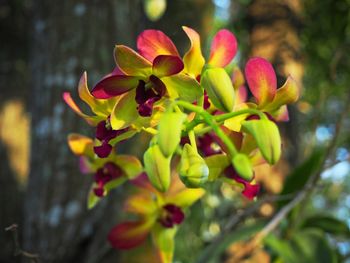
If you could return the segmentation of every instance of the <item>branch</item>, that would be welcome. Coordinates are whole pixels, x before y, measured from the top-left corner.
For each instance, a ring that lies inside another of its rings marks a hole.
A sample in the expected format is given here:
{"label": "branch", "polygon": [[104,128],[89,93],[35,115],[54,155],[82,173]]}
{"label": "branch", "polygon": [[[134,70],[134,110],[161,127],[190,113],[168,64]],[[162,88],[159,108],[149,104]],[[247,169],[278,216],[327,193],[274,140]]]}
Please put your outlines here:
{"label": "branch", "polygon": [[220,235],[219,235],[212,240],[210,245],[202,252],[197,262],[199,263],[206,262],[209,257],[213,254],[222,241],[226,236],[234,231],[240,223],[244,222],[244,220],[251,216],[257,211],[258,211],[261,206],[266,203],[285,200],[289,200],[294,196],[291,194],[285,194],[287,195],[282,195],[268,196],[259,200],[245,209],[238,210],[235,214],[231,217],[223,228],[223,230]]}
{"label": "branch", "polygon": [[18,237],[18,226],[17,224],[13,224],[5,228],[5,231],[10,232],[12,232],[12,236],[14,247],[14,256],[22,256],[30,260],[30,262],[35,263],[40,263],[39,255],[37,254],[33,254],[25,251],[20,248]]}

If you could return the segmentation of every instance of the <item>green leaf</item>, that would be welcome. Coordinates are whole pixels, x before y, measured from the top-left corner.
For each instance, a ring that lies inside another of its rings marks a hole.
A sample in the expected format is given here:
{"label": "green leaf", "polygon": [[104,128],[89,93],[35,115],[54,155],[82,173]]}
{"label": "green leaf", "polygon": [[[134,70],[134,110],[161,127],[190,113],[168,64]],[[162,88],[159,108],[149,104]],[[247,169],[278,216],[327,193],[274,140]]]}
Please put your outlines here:
{"label": "green leaf", "polygon": [[317,228],[322,230],[330,234],[338,236],[346,237],[350,237],[350,231],[346,223],[330,215],[323,214],[319,213],[321,214],[316,214],[309,217],[305,219],[303,223],[301,224],[301,228]]}
{"label": "green leaf", "polygon": [[224,170],[230,163],[226,155],[222,154],[216,154],[205,158],[205,161],[209,169],[209,176],[208,180],[210,181],[214,181],[215,180],[222,174]]}
{"label": "green leaf", "polygon": [[276,236],[271,234],[272,235],[267,236],[264,240],[265,245],[282,259],[281,262],[292,262],[292,260],[296,257],[295,253],[290,245],[288,241],[277,238]]}
{"label": "green leaf", "polygon": [[156,144],[150,146],[144,154],[144,160],[145,170],[147,174],[150,181],[155,188],[160,191],[163,192],[167,191],[170,185],[171,177],[170,165],[171,159],[170,157],[165,157],[162,153],[159,146]]}
{"label": "green leaf", "polygon": [[198,153],[190,144],[185,144],[182,152],[180,164],[179,169],[180,178],[185,185],[190,188],[194,188],[199,187],[208,180],[209,174],[209,169],[206,163],[202,157]]}
{"label": "green leaf", "polygon": [[265,119],[261,119],[257,120],[250,120],[242,122],[242,127],[245,131],[253,136],[264,158],[267,162],[271,164],[275,164],[280,158],[281,154],[281,139],[279,131],[277,125],[273,122],[269,120]]}
{"label": "green leaf", "polygon": [[111,120],[110,118],[111,125],[114,130],[117,130],[125,128],[129,126],[139,117],[139,115],[137,111],[137,105],[135,99],[136,89],[135,89],[128,91],[126,94],[122,95],[121,99],[116,103],[111,114]]}
{"label": "green leaf", "polygon": [[206,90],[209,97],[211,101],[215,106],[217,108],[225,112],[231,112],[234,106],[235,96],[234,89],[230,78],[226,72],[223,68],[213,68],[205,70],[201,77],[201,83],[202,87]]}
{"label": "green leaf", "polygon": [[[322,163],[323,158],[325,153],[324,149],[315,149],[309,158],[300,165],[293,170],[288,176],[285,182],[284,187],[280,195],[285,195],[297,192],[298,191],[303,188],[303,187],[311,176],[317,171]],[[279,204],[280,207],[287,203],[289,201],[280,201]]]}
{"label": "green leaf", "polygon": [[185,114],[178,112],[172,112],[166,111],[160,119],[158,127],[158,132],[157,137],[159,146],[164,156],[167,157],[172,156],[176,149],[180,143],[181,137],[182,124],[186,118]]}
{"label": "green leaf", "polygon": [[295,234],[291,240],[290,244],[296,256],[291,263],[303,263],[301,262],[310,263],[335,263],[335,254],[332,250],[327,241],[323,232],[309,229]]}
{"label": "green leaf", "polygon": [[270,236],[265,239],[265,244],[272,250],[286,263],[336,263],[336,256],[335,252],[329,245],[327,241],[323,232],[315,229],[306,229],[302,231],[297,232],[293,235],[291,240],[281,240],[274,236]]}

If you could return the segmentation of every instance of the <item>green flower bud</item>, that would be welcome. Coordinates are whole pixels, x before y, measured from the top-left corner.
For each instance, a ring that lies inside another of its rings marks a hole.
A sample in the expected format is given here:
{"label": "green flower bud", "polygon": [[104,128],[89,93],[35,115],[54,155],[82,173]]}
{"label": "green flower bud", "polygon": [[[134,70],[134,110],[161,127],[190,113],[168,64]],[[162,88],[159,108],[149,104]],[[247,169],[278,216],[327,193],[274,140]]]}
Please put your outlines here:
{"label": "green flower bud", "polygon": [[239,176],[248,181],[251,181],[253,177],[253,171],[252,166],[250,160],[247,156],[247,155],[240,153],[239,153],[235,155],[232,160],[232,164],[239,175]]}
{"label": "green flower bud", "polygon": [[157,138],[160,149],[165,157],[171,156],[175,151],[180,142],[181,136],[182,124],[186,117],[186,115],[182,113],[172,112],[166,111],[162,116],[159,121]]}
{"label": "green flower bud", "polygon": [[271,164],[275,164],[280,158],[281,154],[281,139],[279,131],[277,125],[273,122],[269,120],[265,119],[260,119],[258,120],[251,120],[242,122],[242,127],[246,132],[251,134],[254,138],[264,158],[267,162]]}
{"label": "green flower bud", "polygon": [[234,106],[235,96],[234,89],[230,78],[226,72],[223,68],[212,68],[204,71],[201,77],[201,83],[202,87],[206,90],[209,97],[212,102],[215,106],[217,108],[225,112],[231,112]]}
{"label": "green flower bud", "polygon": [[162,153],[159,146],[156,144],[150,146],[144,154],[144,162],[145,170],[147,174],[150,181],[155,188],[160,191],[163,192],[167,191],[170,185],[171,177],[171,172],[170,167],[171,157],[165,157]]}
{"label": "green flower bud", "polygon": [[189,144],[185,144],[182,154],[180,164],[179,175],[180,173],[180,178],[185,185],[190,188],[194,188],[198,187],[207,181],[209,176],[209,169],[207,165],[204,160],[193,147]]}

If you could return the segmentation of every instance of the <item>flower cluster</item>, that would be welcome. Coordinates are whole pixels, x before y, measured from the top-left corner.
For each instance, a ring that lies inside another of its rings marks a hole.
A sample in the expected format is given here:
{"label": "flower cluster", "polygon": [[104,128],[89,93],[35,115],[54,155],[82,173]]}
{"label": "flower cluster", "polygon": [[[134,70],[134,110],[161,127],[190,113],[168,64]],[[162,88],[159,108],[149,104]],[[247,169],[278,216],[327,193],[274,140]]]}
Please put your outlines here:
{"label": "flower cluster", "polygon": [[[71,149],[80,159],[81,171],[94,173],[94,180],[88,199],[88,205],[90,209],[112,189],[127,181],[138,189],[137,193],[130,195],[126,202],[126,211],[137,215],[138,219],[119,224],[112,229],[108,238],[114,248],[128,249],[141,244],[150,233],[155,246],[158,250],[162,262],[172,262],[176,228],[185,220],[187,209],[204,194],[204,187],[215,181],[241,186],[243,195],[248,199],[254,199],[259,191],[259,185],[255,182],[254,173],[255,167],[264,163],[275,164],[281,156],[281,139],[276,122],[288,120],[287,104],[295,103],[300,93],[295,82],[290,76],[281,88],[277,89],[276,75],[271,64],[263,58],[250,58],[245,67],[244,73],[235,65],[228,67],[237,53],[237,40],[229,30],[220,30],[213,38],[208,59],[203,56],[201,48],[200,37],[196,31],[188,27],[182,27],[189,39],[190,47],[182,57],[170,38],[159,30],[145,30],[137,37],[137,51],[123,45],[116,45],[114,52],[116,67],[112,72],[101,79],[90,91],[87,85],[87,73],[81,77],[78,88],[79,97],[91,108],[92,115],[84,114],[68,92],[63,94],[64,101],[90,125],[96,128],[94,139],[72,133],[67,140]],[[148,148],[143,155],[143,163],[134,156],[117,154],[117,146],[120,141],[126,140],[141,132],[146,132],[152,135]],[[246,81],[253,98],[248,100]]]}

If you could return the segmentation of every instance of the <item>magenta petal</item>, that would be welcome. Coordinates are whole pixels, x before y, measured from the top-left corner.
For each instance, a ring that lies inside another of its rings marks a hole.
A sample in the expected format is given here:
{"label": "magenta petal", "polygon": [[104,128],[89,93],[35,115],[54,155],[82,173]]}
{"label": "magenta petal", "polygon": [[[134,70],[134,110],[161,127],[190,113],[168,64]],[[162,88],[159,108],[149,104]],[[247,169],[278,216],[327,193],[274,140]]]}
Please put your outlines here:
{"label": "magenta petal", "polygon": [[144,30],[138,37],[137,42],[137,46],[139,53],[147,59],[152,62],[157,56],[162,55],[168,55],[179,56],[177,49],[171,39],[165,35],[162,31],[156,30]]}
{"label": "magenta petal", "polygon": [[209,60],[209,64],[214,66],[217,67],[224,67],[231,62],[235,55],[237,51],[237,41],[235,36],[229,31],[225,29],[223,29],[218,32],[214,37],[211,47],[210,55]]}
{"label": "magenta petal", "polygon": [[113,147],[109,144],[105,142],[103,142],[101,146],[96,146],[94,147],[94,151],[97,156],[101,158],[105,158],[108,157],[111,152]]}
{"label": "magenta petal", "polygon": [[260,185],[254,185],[247,183],[246,182],[244,191],[242,191],[242,194],[247,198],[250,200],[254,199],[258,194],[260,190]]}
{"label": "magenta petal", "polygon": [[153,74],[158,77],[170,76],[178,73],[182,71],[184,67],[184,65],[182,61],[178,56],[164,55],[160,55],[155,58],[153,62]]}
{"label": "magenta petal", "polygon": [[273,101],[276,94],[277,86],[277,81],[275,72],[270,62],[262,58],[257,57],[255,58],[251,58],[247,63],[245,68],[245,72],[246,78],[249,88],[261,107]]}
{"label": "magenta petal", "polygon": [[107,99],[116,96],[120,95],[128,91],[137,87],[139,80],[138,78],[133,76],[117,75],[111,75],[105,78],[104,78],[96,84],[91,93],[95,97],[99,99]]}
{"label": "magenta petal", "polygon": [[250,200],[254,199],[258,194],[260,190],[260,185],[256,184],[254,185],[240,177],[237,173],[234,167],[230,166],[225,169],[225,173],[227,177],[234,180],[238,183],[242,184],[244,186],[244,190],[242,192],[243,195]]}

